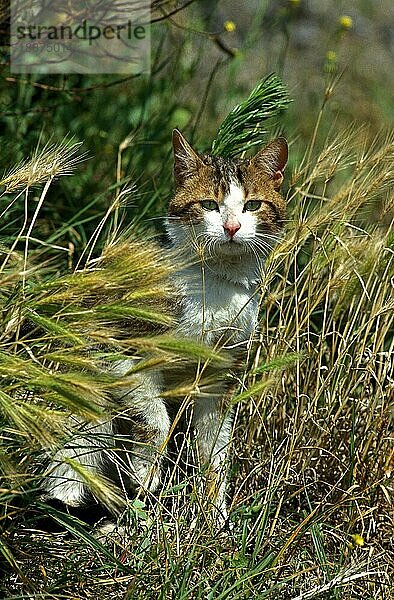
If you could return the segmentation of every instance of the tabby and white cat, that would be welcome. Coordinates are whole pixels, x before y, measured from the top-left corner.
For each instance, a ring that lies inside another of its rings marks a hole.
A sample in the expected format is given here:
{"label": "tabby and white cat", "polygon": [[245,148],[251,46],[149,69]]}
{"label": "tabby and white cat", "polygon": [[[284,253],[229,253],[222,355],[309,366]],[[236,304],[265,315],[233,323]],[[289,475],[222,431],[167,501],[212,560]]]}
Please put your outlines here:
{"label": "tabby and white cat", "polygon": [[[275,139],[253,157],[246,159],[229,159],[196,153],[179,131],[175,129],[173,136],[176,190],[169,206],[167,232],[172,244],[186,265],[177,274],[174,283],[181,296],[181,311],[176,331],[179,335],[222,347],[237,357],[253,336],[257,325],[258,309],[258,286],[264,260],[280,236],[285,214],[285,203],[279,191],[288,154],[287,144],[284,138]],[[140,485],[154,492],[160,483],[160,459],[171,425],[166,403],[161,397],[165,384],[165,374],[158,371],[141,375],[137,385],[131,390],[122,390],[122,404],[131,407],[139,426],[134,430],[129,419],[116,418],[96,425],[80,424],[80,434],[59,451],[50,467],[46,487],[49,496],[71,506],[82,506],[89,494],[85,482],[63,459],[72,458],[88,469],[132,486]],[[219,381],[211,390],[195,397],[192,417],[200,462],[210,464],[210,492],[220,513],[225,516],[225,465],[231,430],[231,413],[222,399],[228,395],[229,385]],[[121,375],[130,370],[131,360],[117,364],[117,372]],[[127,451],[123,454],[114,449],[119,447],[119,438]],[[149,431],[149,439],[141,439],[141,431]]]}

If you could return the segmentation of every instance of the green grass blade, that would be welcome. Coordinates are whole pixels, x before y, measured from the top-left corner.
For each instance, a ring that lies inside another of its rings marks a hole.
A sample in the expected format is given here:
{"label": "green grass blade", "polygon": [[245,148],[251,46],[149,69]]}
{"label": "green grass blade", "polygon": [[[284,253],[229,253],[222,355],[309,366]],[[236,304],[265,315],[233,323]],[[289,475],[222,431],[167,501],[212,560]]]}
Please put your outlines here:
{"label": "green grass blade", "polygon": [[263,127],[263,123],[268,119],[275,117],[285,110],[291,101],[286,88],[277,75],[273,73],[257,84],[247,99],[238,104],[227,116],[220,127],[211,149],[212,154],[231,157],[248,150],[257,144],[261,144],[266,131]]}
{"label": "green grass blade", "polygon": [[275,358],[266,363],[260,365],[251,371],[252,375],[262,374],[263,373],[278,369],[285,369],[294,364],[303,356],[299,353],[290,353],[279,357]]}
{"label": "green grass blade", "polygon": [[11,552],[3,538],[4,537],[0,535],[0,553],[4,558],[9,565],[18,572],[19,572],[19,568]]}
{"label": "green grass blade", "polygon": [[86,345],[86,340],[77,335],[55,319],[46,317],[38,314],[35,311],[29,310],[29,319],[33,321],[37,325],[43,329],[51,335],[51,339],[56,339],[58,338],[65,342],[75,345],[82,346],[82,347]]}
{"label": "green grass blade", "polygon": [[209,361],[213,363],[220,364],[224,366],[230,362],[225,352],[221,352],[214,350],[208,346],[190,339],[177,338],[173,338],[169,336],[161,335],[163,336],[145,337],[137,338],[130,341],[131,345],[135,344],[139,348],[147,350],[157,349],[169,352],[181,357],[197,360]]}
{"label": "green grass blade", "polygon": [[42,511],[44,515],[48,515],[65,528],[74,536],[78,538],[99,553],[107,558],[111,563],[122,571],[127,573],[129,570],[125,565],[116,558],[112,552],[95,537],[86,530],[86,524],[77,518],[54,508],[52,506],[39,502],[35,505]]}
{"label": "green grass blade", "polygon": [[238,394],[232,398],[231,403],[234,405],[249,399],[253,396],[257,396],[258,395],[265,390],[272,384],[272,380],[264,380],[266,381],[261,381],[254,384],[244,391]]}
{"label": "green grass blade", "polygon": [[169,316],[147,308],[127,306],[112,304],[114,305],[103,305],[96,308],[95,312],[100,315],[104,315],[106,318],[115,319],[140,319],[142,320],[169,326],[173,323],[173,319]]}

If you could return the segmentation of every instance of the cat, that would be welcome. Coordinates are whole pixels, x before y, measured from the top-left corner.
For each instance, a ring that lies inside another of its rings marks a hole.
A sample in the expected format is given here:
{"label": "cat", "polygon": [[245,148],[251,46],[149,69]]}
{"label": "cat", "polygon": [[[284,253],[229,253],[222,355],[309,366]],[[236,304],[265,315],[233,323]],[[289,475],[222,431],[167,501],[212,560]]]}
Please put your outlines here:
{"label": "cat", "polygon": [[[182,134],[175,128],[173,137],[175,193],[169,204],[166,228],[171,247],[176,249],[182,266],[175,275],[173,283],[179,294],[180,312],[176,330],[178,335],[225,349],[239,363],[256,331],[258,318],[258,289],[264,261],[281,236],[285,214],[285,202],[279,191],[288,157],[288,147],[285,138],[276,138],[251,158],[233,159],[197,153]],[[86,483],[64,459],[70,458],[96,473],[103,474],[127,487],[140,486],[154,493],[160,485],[162,457],[171,426],[168,408],[161,395],[168,385],[168,373],[159,371],[140,374],[137,384],[131,389],[122,390],[122,404],[132,407],[134,420],[118,418],[96,424],[80,423],[78,436],[57,453],[49,467],[46,482],[47,495],[71,506],[82,506],[89,495]],[[232,426],[231,404],[228,400],[232,386],[224,379],[220,379],[206,390],[194,396],[192,418],[199,460],[207,466],[207,490],[221,518],[226,518],[226,464]],[[115,365],[116,372],[122,377],[134,363],[126,360]],[[119,452],[119,438],[128,452]]]}

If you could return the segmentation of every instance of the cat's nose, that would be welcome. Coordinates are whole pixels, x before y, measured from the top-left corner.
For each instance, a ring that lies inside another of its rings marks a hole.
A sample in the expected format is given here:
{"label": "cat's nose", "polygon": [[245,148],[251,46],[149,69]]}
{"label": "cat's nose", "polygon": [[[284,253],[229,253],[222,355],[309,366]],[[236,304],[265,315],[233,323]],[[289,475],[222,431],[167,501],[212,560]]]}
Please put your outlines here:
{"label": "cat's nose", "polygon": [[232,239],[239,229],[240,229],[241,225],[239,222],[226,222],[223,226],[224,230],[228,234]]}

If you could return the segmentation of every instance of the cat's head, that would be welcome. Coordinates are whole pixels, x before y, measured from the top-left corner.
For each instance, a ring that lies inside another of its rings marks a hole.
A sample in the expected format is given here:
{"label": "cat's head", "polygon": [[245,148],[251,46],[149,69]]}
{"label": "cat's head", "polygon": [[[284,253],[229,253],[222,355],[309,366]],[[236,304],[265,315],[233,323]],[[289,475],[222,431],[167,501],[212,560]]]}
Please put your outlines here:
{"label": "cat's head", "polygon": [[285,215],[285,203],[279,192],[288,155],[288,147],[285,138],[278,138],[272,141],[251,158],[243,159],[230,159],[197,153],[178,130],[173,130],[174,170],[176,185],[175,194],[169,205],[168,231],[173,241],[177,246],[190,245],[196,249],[203,250],[207,256],[223,257],[240,256],[247,254],[264,259],[280,236]]}

